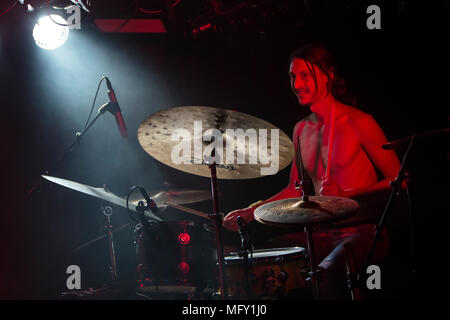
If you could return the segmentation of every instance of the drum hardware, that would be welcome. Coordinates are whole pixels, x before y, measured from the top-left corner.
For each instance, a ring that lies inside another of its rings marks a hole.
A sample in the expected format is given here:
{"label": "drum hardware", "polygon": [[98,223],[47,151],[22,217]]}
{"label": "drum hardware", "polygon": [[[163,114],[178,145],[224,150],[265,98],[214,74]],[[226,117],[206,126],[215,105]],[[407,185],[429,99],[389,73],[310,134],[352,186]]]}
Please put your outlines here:
{"label": "drum hardware", "polygon": [[[115,195],[105,188],[95,188],[59,178],[47,176],[43,177],[56,183],[127,208],[130,214],[131,210],[138,212],[140,224],[144,230],[148,228],[148,218],[161,224],[163,220],[154,214],[157,211],[150,208],[152,202],[155,203],[157,208],[161,209],[168,206],[172,206],[176,208],[204,218],[208,217],[212,222],[211,229],[215,231],[215,237],[220,287],[220,293],[223,300],[227,297],[228,291],[224,275],[224,260],[222,234],[222,218],[219,212],[219,194],[217,188],[217,179],[241,179],[256,178],[261,176],[260,170],[261,166],[251,164],[245,165],[222,166],[219,161],[215,162],[216,150],[212,149],[212,157],[202,159],[201,166],[196,165],[197,159],[191,158],[191,165],[175,167],[180,170],[211,178],[211,196],[213,204],[213,212],[208,214],[181,206],[181,204],[206,200],[204,196],[196,195],[189,195],[184,198],[177,193],[175,197],[169,192],[154,195],[148,202],[148,193],[141,191],[143,198],[130,200],[130,191],[126,200]],[[205,118],[205,122],[224,133],[227,127],[234,129],[261,128],[278,129],[266,122],[254,117],[234,111],[216,108],[202,107],[183,107],[163,111],[151,116],[139,127],[138,138],[143,148],[152,156],[165,164],[173,166],[172,162],[167,157],[170,146],[166,148],[152,148],[156,144],[170,144],[170,134],[162,134],[158,131],[167,131],[169,126],[173,128],[182,126],[180,122],[193,122],[198,118]],[[279,153],[280,163],[278,169],[281,170],[289,164],[292,158],[291,151],[291,141],[282,131],[279,139],[281,152]],[[284,269],[277,274],[281,282],[285,283],[285,273]],[[115,230],[110,229],[109,238]],[[158,152],[164,151],[163,158]],[[209,173],[205,170],[208,165]],[[129,203],[134,204],[130,209]],[[248,250],[246,255],[242,255],[248,257]]]}
{"label": "drum hardware", "polygon": [[[208,107],[176,107],[160,111],[147,117],[140,125],[138,131],[138,138],[141,145],[148,154],[160,162],[179,170],[211,179],[211,191],[213,206],[213,212],[207,216],[211,219],[216,236],[216,245],[221,299],[225,299],[228,292],[224,275],[224,262],[222,232],[222,216],[219,212],[219,197],[217,187],[217,179],[245,179],[261,177],[261,165],[250,164],[250,161],[245,161],[245,164],[223,165],[221,155],[228,155],[228,143],[216,156],[216,147],[212,148],[211,155],[199,158],[196,153],[195,140],[198,136],[195,127],[195,122],[201,119],[200,123],[206,123],[205,130],[211,129],[220,131],[225,140],[230,138],[226,136],[227,129],[240,129],[244,130],[261,128],[268,129],[279,129],[267,122],[246,114],[230,110]],[[176,163],[171,160],[172,154],[166,150],[173,150],[179,143],[170,138],[177,128],[183,128],[189,133],[190,137],[194,137],[194,147],[186,162]],[[280,147],[278,171],[284,168],[292,161],[292,142],[282,131],[279,137]],[[231,154],[236,155],[233,139]],[[203,141],[200,136],[200,148]],[[212,136],[208,141],[215,141]]]}
{"label": "drum hardware", "polygon": [[450,132],[450,128],[446,128],[444,129],[440,129],[417,134],[417,132],[411,136],[406,137],[393,141],[391,141],[383,145],[383,149],[390,150],[398,150],[404,147],[408,147],[408,146],[413,138],[414,137],[416,143],[429,143],[435,141],[442,142],[442,144],[448,143],[449,139]]}
{"label": "drum hardware", "polygon": [[[100,240],[108,236],[106,235],[108,234],[104,234],[87,242],[79,246],[74,249],[74,252],[78,251]],[[132,224],[132,222],[128,223],[127,223],[121,226],[111,230],[112,234],[113,233],[120,231],[124,229]]]}
{"label": "drum hardware", "polygon": [[[403,183],[404,181],[406,184],[406,191],[408,198],[408,206],[411,223],[411,227],[413,224],[412,220],[413,220],[410,196],[409,191],[409,185],[410,181],[407,169],[408,157],[415,141],[416,135],[414,134],[410,137],[407,149],[403,157],[401,167],[396,178],[390,183],[391,191],[382,215],[379,220],[374,229],[374,240],[365,262],[357,275],[357,283],[361,283],[374,252],[377,244],[381,239],[381,233],[385,223],[387,215],[392,211],[391,209],[395,202],[400,196]],[[411,251],[413,264],[411,273],[414,277],[415,271],[415,242],[413,233],[411,228]],[[450,130],[437,130],[439,134],[450,132]],[[396,143],[392,145],[398,146],[399,144]],[[401,139],[402,143],[403,143],[405,139]],[[424,135],[428,137],[430,136]]]}
{"label": "drum hardware", "polygon": [[347,285],[349,290],[351,294],[351,300],[361,300],[362,298],[360,291],[361,284],[360,283],[352,253],[351,246],[349,243],[344,243],[345,262],[347,281]]}
{"label": "drum hardware", "polygon": [[[143,228],[143,231],[149,233],[151,232],[150,228],[149,223],[145,215],[145,211],[157,212],[158,208],[156,204],[148,195],[145,189],[141,186],[133,186],[128,192],[126,200],[126,204],[127,210],[129,217],[137,223],[135,230],[136,233],[136,228]],[[138,219],[135,219],[131,214],[129,206],[129,199],[134,189],[138,189],[146,202],[145,205],[143,200],[138,201],[136,207],[135,205],[135,210],[138,214]],[[138,273],[139,277],[146,270],[142,270],[143,265],[139,264],[137,268]],[[140,286],[144,286],[143,279],[140,279],[139,278],[138,285]],[[141,241],[137,240],[135,242],[137,252],[138,254],[138,246]],[[139,236],[143,241],[144,235],[142,232]],[[146,282],[148,279],[144,279]]]}
{"label": "drum hardware", "polygon": [[113,236],[113,231],[112,227],[111,216],[113,212],[112,208],[108,206],[104,206],[102,210],[106,218],[104,229],[105,229],[108,239],[108,243],[110,262],[110,266],[109,266],[111,277],[113,281],[113,282],[117,281],[117,268],[115,250]]}
{"label": "drum hardware", "polygon": [[228,292],[228,288],[225,281],[224,258],[224,254],[222,234],[222,216],[219,212],[219,208],[217,184],[217,177],[216,164],[214,160],[215,154],[215,149],[212,152],[212,157],[213,157],[209,163],[209,167],[211,171],[211,186],[213,205],[213,213],[209,215],[211,219],[213,226],[215,230],[216,249],[218,264],[219,281],[221,292],[221,296],[222,300],[227,299]]}
{"label": "drum hardware", "polygon": [[[86,185],[72,181],[56,177],[42,175],[45,179],[73,190],[92,196],[106,201],[115,204],[124,208],[127,208],[127,201],[124,199],[116,195],[109,190],[103,187],[97,188]],[[150,211],[146,211],[146,215],[150,218],[159,221],[163,220],[157,216]],[[136,207],[131,207],[131,210],[136,211]]]}
{"label": "drum hardware", "polygon": [[[245,221],[242,217],[238,216],[236,220],[239,226],[239,233],[241,240],[241,247],[239,252],[239,256],[243,258],[244,265],[244,269],[245,283],[247,297],[253,297],[254,295],[251,289],[251,283],[254,279],[252,270],[253,254],[253,244],[252,244],[248,227]],[[251,257],[250,260],[250,264],[248,258],[249,252]]]}
{"label": "drum hardware", "polygon": [[[204,190],[170,190],[168,191],[162,191],[152,192],[147,195],[155,202],[159,213],[167,207],[172,207],[181,211],[186,212],[209,220],[208,214],[182,205],[185,204],[194,203],[211,199],[211,196],[209,192]],[[116,195],[106,188],[96,188],[76,182],[56,177],[43,175],[42,177],[50,181],[76,191],[98,198],[125,208],[127,208],[127,203],[125,199]],[[141,193],[138,197],[132,193],[129,197],[129,203],[132,204],[131,210],[135,211],[139,201],[146,200]],[[163,220],[150,211],[146,211],[145,215],[154,220],[160,221]]]}

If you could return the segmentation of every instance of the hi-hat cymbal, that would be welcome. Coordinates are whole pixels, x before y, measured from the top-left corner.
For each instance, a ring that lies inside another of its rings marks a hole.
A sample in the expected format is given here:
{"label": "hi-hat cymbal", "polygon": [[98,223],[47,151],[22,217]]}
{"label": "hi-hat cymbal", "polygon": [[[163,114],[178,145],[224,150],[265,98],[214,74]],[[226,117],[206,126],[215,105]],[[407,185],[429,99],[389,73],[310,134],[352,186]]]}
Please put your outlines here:
{"label": "hi-hat cymbal", "polygon": [[328,223],[334,221],[338,221],[355,212],[359,207],[358,203],[354,200],[342,197],[330,196],[308,196],[309,201],[304,201],[300,198],[291,198],[274,201],[263,205],[254,210],[254,214],[256,220],[264,224],[279,226],[304,226]]}
{"label": "hi-hat cymbal", "polygon": [[[116,195],[110,191],[105,188],[97,188],[86,185],[72,181],[60,178],[50,176],[42,175],[42,177],[50,181],[58,184],[73,190],[81,192],[117,205],[122,207],[127,208],[126,200]],[[145,215],[155,220],[162,221],[159,217],[146,210]],[[129,203],[130,210],[136,211],[135,206]]]}
{"label": "hi-hat cymbal", "polygon": [[[140,125],[138,131],[138,138],[142,147],[146,152],[157,160],[173,168],[199,176],[210,177],[211,173],[204,156],[212,142],[211,137],[216,134],[217,139],[214,143],[220,147],[216,148],[217,179],[247,179],[260,177],[265,174],[274,174],[289,165],[294,155],[294,150],[292,142],[286,134],[270,123],[253,116],[239,112],[220,108],[199,106],[183,106],[162,110],[147,117]],[[257,138],[257,140],[245,138],[234,145],[235,139],[233,135],[239,129]],[[190,146],[185,155],[180,147],[181,141]],[[278,141],[274,140],[274,148],[272,148],[272,134],[274,129],[278,135]],[[267,173],[261,170],[267,170],[275,161],[279,163]],[[181,161],[173,158],[181,155],[186,157]],[[260,137],[265,131],[267,139]],[[270,158],[273,152],[275,158]],[[241,142],[242,149],[238,147]],[[264,154],[269,157],[264,159]],[[212,132],[208,129],[216,130]],[[260,148],[264,152],[259,152]]]}

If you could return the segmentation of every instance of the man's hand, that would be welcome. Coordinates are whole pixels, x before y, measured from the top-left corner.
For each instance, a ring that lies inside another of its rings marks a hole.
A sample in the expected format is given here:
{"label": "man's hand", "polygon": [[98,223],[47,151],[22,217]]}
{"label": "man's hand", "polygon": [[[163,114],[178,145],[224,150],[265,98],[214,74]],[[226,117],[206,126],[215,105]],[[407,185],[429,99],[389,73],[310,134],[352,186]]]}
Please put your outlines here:
{"label": "man's hand", "polygon": [[323,196],[334,196],[347,197],[347,193],[339,187],[339,185],[335,182],[329,179],[322,180],[321,187],[319,191],[319,194]]}
{"label": "man's hand", "polygon": [[226,215],[223,221],[223,226],[227,229],[231,231],[239,231],[239,226],[236,220],[238,216],[240,216],[244,219],[246,223],[249,223],[254,220],[254,213],[255,207],[248,207],[246,208],[232,211]]}

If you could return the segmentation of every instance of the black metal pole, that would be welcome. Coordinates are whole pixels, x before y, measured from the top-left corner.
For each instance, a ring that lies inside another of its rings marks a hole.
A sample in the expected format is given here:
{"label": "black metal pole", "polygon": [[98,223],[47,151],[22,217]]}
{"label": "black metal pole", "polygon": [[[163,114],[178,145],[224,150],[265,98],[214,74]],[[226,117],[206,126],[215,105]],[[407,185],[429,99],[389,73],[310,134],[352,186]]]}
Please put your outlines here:
{"label": "black metal pole", "polygon": [[320,295],[315,261],[314,253],[314,249],[313,234],[312,227],[308,226],[307,225],[304,229],[307,238],[308,258],[310,272],[309,273],[310,281],[313,295],[314,299],[319,299]]}
{"label": "black metal pole", "polygon": [[395,180],[391,182],[391,192],[389,196],[388,201],[379,222],[375,227],[375,235],[373,243],[368,255],[365,263],[362,267],[358,275],[358,281],[360,282],[362,278],[364,272],[367,268],[374,253],[376,246],[378,242],[381,238],[381,232],[385,222],[386,217],[390,211],[396,199],[400,195],[402,183],[406,179],[408,175],[406,170],[406,166],[409,154],[414,142],[415,134],[413,134],[411,138],[410,142],[406,151],[403,158],[401,167]]}
{"label": "black metal pole", "polygon": [[213,163],[208,165],[211,171],[211,186],[213,206],[213,213],[209,215],[209,216],[213,223],[215,229],[217,256],[218,263],[219,279],[221,291],[221,299],[227,299],[228,291],[225,279],[224,272],[224,254],[222,236],[222,219],[219,213],[219,202],[217,188],[217,178],[216,165],[214,161]]}

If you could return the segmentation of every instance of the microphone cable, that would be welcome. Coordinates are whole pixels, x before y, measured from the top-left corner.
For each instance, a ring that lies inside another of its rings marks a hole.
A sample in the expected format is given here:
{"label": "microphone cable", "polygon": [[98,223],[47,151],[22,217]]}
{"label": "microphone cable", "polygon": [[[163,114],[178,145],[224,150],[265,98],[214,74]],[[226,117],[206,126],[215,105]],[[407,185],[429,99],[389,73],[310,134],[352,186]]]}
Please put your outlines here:
{"label": "microphone cable", "polygon": [[94,98],[89,115],[84,128],[85,130],[89,122],[93,112],[95,104],[100,87],[101,83],[108,77],[104,76],[103,76],[100,80],[98,84],[97,90],[95,94]]}

